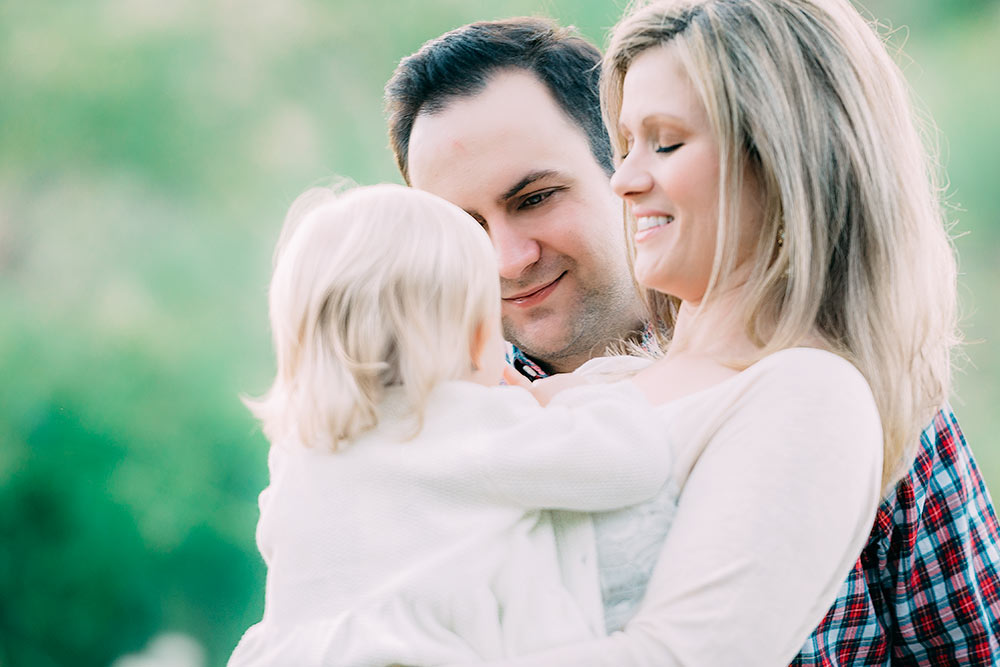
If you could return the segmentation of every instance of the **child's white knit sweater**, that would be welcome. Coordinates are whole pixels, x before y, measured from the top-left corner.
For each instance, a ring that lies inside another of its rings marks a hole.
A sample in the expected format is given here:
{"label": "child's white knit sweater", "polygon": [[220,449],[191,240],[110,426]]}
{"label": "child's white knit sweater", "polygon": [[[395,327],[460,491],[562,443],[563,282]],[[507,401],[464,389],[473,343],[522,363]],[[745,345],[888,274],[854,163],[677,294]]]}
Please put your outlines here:
{"label": "child's white knit sweater", "polygon": [[379,426],[336,453],[311,449],[294,442],[274,444],[269,457],[271,484],[261,495],[257,541],[268,568],[264,619],[245,633],[229,665],[428,665],[513,656],[603,634],[603,619],[590,524],[540,510],[557,509],[585,512],[614,509],[649,499],[663,487],[671,470],[671,453],[659,415],[630,381],[610,385],[586,386],[563,392],[544,409],[523,389],[452,382],[440,385],[430,397],[421,432],[412,440],[400,441],[413,427],[403,416],[400,394],[390,394],[381,406]]}

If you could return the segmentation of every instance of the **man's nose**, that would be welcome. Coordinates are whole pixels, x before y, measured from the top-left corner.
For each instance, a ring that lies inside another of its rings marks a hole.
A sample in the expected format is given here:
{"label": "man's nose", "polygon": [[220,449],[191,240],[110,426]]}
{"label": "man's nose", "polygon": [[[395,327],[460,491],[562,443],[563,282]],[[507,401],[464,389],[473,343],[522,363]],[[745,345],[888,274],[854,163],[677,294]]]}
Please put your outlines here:
{"label": "man's nose", "polygon": [[515,280],[521,277],[525,270],[540,259],[540,245],[535,239],[501,220],[496,219],[488,222],[489,235],[497,257],[500,279]]}

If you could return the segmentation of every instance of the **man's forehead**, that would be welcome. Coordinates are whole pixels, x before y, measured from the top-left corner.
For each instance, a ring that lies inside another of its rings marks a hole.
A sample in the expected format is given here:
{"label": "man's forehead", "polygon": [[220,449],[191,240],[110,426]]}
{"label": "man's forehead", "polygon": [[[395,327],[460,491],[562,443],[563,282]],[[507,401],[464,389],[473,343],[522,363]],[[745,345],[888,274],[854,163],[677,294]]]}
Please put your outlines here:
{"label": "man's forehead", "polygon": [[533,75],[520,72],[499,74],[478,95],[456,99],[438,112],[418,115],[411,131],[408,168],[411,182],[414,186],[434,192],[461,204],[456,198],[477,200],[477,205],[516,194],[519,182],[525,184],[546,178],[567,177],[580,166],[580,160],[593,160],[585,134],[567,118],[546,89]]}
{"label": "man's forehead", "polygon": [[448,92],[425,103],[420,109],[417,116],[435,116],[463,106],[474,106],[478,104],[495,105],[511,101],[511,94],[515,94],[519,102],[536,106],[551,106],[559,113],[559,105],[548,86],[532,71],[517,67],[506,67],[493,70],[475,85],[462,92]]}
{"label": "man's forehead", "polygon": [[451,98],[446,104],[432,111],[420,110],[411,129],[410,146],[411,152],[424,140],[429,140],[430,148],[440,148],[444,141],[461,139],[466,143],[477,140],[487,141],[504,139],[513,140],[523,137],[537,137],[542,130],[537,124],[561,124],[572,130],[576,128],[558,106],[551,94],[533,75],[519,72],[497,73],[482,90],[470,95]]}

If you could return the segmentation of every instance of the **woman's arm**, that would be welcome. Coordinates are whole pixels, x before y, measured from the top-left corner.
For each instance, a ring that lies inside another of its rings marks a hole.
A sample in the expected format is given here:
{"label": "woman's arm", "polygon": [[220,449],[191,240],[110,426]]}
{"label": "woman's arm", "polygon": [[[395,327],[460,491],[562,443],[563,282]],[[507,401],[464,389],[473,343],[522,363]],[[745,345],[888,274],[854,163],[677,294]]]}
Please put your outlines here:
{"label": "woman's arm", "polygon": [[496,664],[524,667],[560,664],[626,666],[633,665],[788,664],[826,611],[865,543],[879,498],[882,443],[881,426],[869,387],[853,367],[831,355],[813,352],[785,355],[783,361],[740,390],[692,470],[680,497],[678,511],[639,613],[623,631],[605,638]]}

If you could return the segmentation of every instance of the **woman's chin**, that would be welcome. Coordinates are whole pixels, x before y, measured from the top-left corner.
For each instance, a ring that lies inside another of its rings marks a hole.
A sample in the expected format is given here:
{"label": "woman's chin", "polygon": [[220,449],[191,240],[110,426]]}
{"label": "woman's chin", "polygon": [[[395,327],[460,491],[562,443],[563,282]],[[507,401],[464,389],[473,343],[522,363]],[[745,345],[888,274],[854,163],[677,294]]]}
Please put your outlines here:
{"label": "woman's chin", "polygon": [[637,284],[642,288],[664,293],[669,293],[668,289],[664,289],[665,285],[661,272],[645,270],[640,265],[636,265],[634,275]]}

